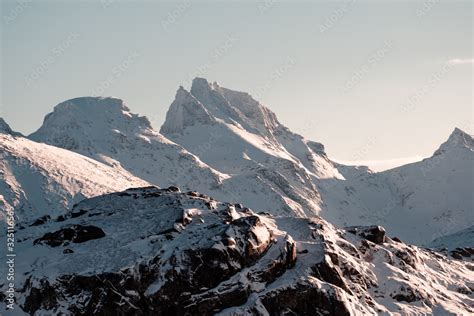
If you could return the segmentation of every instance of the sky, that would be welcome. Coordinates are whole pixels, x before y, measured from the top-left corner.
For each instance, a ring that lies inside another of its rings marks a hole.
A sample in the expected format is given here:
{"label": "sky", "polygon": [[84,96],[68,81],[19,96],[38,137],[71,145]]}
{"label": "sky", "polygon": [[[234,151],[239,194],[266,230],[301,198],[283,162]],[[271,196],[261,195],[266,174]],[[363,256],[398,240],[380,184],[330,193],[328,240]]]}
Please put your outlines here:
{"label": "sky", "polygon": [[430,156],[457,126],[473,135],[474,114],[473,103],[473,2],[432,0],[418,1],[343,1],[279,2],[271,0],[253,1],[146,1],[133,0],[61,1],[1,0],[1,93],[0,114],[14,129],[27,135],[39,128],[45,115],[57,104],[71,98],[90,95],[114,96],[123,99],[134,112],[147,116],[158,131],[179,85],[189,89],[192,79],[198,75],[228,88],[248,92],[277,114],[280,122],[309,139],[324,143],[329,156],[337,161],[366,163],[378,170]]}

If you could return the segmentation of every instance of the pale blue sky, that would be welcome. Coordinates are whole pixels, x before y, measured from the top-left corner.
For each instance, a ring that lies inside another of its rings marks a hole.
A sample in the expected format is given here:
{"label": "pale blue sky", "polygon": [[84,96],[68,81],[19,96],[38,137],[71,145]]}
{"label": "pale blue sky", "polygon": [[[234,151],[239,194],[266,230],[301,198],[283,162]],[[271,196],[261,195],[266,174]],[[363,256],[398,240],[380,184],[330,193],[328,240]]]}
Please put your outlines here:
{"label": "pale blue sky", "polygon": [[193,76],[200,75],[229,88],[249,92],[274,111],[285,125],[311,139],[324,143],[331,158],[347,161],[367,161],[430,155],[456,126],[472,131],[473,119],[472,75],[473,71],[473,1],[365,1],[299,2],[243,1],[226,4],[222,2],[186,1],[163,2],[151,1],[58,1],[20,2],[2,0],[1,115],[14,129],[28,134],[40,126],[45,115],[58,103],[70,98],[88,95],[116,96],[124,99],[133,111],[149,117],[158,130],[179,85],[189,88]]}

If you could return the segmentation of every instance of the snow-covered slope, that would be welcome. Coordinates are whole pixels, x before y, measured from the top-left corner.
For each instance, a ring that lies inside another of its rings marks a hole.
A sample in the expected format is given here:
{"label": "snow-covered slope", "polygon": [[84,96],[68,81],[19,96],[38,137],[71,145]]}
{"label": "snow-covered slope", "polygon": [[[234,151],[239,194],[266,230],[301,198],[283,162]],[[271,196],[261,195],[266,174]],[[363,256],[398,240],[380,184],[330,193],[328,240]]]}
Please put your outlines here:
{"label": "snow-covered slope", "polygon": [[[336,225],[371,224],[383,225],[392,235],[397,236],[408,242],[420,245],[425,244],[436,238],[455,232],[474,225],[474,154],[473,137],[459,129],[455,129],[446,142],[442,144],[432,157],[427,158],[422,161],[406,165],[379,173],[362,173],[353,177],[343,172],[346,180],[342,181],[334,180],[328,181],[319,189],[328,208],[321,215]],[[474,243],[464,245],[473,247]]]}
{"label": "snow-covered slope", "polygon": [[[61,221],[55,220],[33,227],[27,227],[17,232],[17,266],[18,304],[24,312],[33,315],[59,314],[90,315],[249,315],[363,315],[387,314],[418,315],[468,315],[474,312],[474,275],[471,263],[453,259],[388,238],[381,227],[351,227],[346,230],[338,229],[321,218],[275,217],[256,213],[242,206],[219,202],[195,192],[181,193],[174,187],[166,189],[147,187],[127,190],[82,201]],[[1,284],[0,309],[4,308],[6,284]],[[7,265],[0,265],[0,271],[3,276]],[[0,242],[6,242],[3,234]]]}
{"label": "snow-covered slope", "polygon": [[[194,152],[210,165],[226,172],[239,172],[250,165],[258,164],[285,165],[292,165],[293,170],[282,174],[290,179],[294,177],[300,178],[297,182],[313,173],[320,178],[331,177],[342,177],[327,158],[322,144],[309,141],[292,132],[278,121],[275,114],[246,93],[231,90],[221,87],[216,83],[210,83],[202,78],[195,78],[189,93],[181,86],[167,114],[166,119],[160,131],[166,136]],[[208,151],[198,146],[202,143],[207,143]]]}
{"label": "snow-covered slope", "polygon": [[[41,128],[29,137],[32,139],[74,151],[110,165],[118,169],[126,170],[141,178],[160,186],[178,185],[188,189],[198,190],[226,201],[241,201],[260,211],[275,210],[282,214],[304,215],[313,213],[318,207],[318,197],[309,179],[302,176],[289,176],[302,169],[297,166],[281,161],[281,169],[286,171],[288,175],[284,176],[262,164],[252,164],[242,172],[235,174],[228,169],[218,171],[210,167],[195,156],[152,129],[148,120],[130,112],[122,100],[111,98],[98,98],[84,97],[70,100],[57,105],[52,113],[47,115]],[[213,151],[216,157],[224,159],[214,147],[209,147],[212,142],[204,134],[202,139],[195,139],[195,146],[200,148],[200,153]],[[193,120],[206,120],[205,116],[190,114]],[[214,134],[216,139],[221,139],[221,135]],[[227,143],[227,149],[231,148],[231,144]],[[308,185],[298,185],[305,181]],[[178,90],[178,98],[182,94]]]}
{"label": "snow-covered slope", "polygon": [[278,121],[274,113],[254,99],[247,93],[230,90],[201,78],[195,78],[189,92],[180,87],[166,117],[160,132],[198,156],[214,169],[241,177],[260,177],[265,173],[270,185],[275,188],[298,209],[297,214],[311,215],[320,211],[323,205],[313,179],[337,178],[342,180],[342,176],[326,156],[323,145],[318,143],[309,141],[292,132]]}
{"label": "snow-covered slope", "polygon": [[474,249],[474,226],[470,226],[470,227],[454,233],[437,238],[431,242],[426,245],[428,247],[433,248],[437,250],[445,249],[449,251],[453,250],[457,248],[463,248],[469,246]]}
{"label": "snow-covered slope", "polygon": [[391,234],[411,243],[422,245],[434,239],[474,225],[474,206],[473,201],[474,181],[473,138],[457,128],[433,156],[422,161],[376,174],[364,166],[346,166],[333,162],[327,157],[322,144],[308,140],[292,132],[278,121],[276,115],[248,94],[224,88],[196,77],[189,92],[180,86],[168,112],[160,133],[154,131],[146,118],[131,113],[121,100],[112,98],[79,98],[60,103],[45,119],[43,126],[29,138],[80,153],[119,169],[128,171],[139,177],[162,187],[173,185],[202,192],[224,201],[241,202],[258,211],[270,211],[280,215],[310,216],[318,214],[338,226],[375,224],[384,226]]}
{"label": "snow-covered slope", "polygon": [[90,197],[105,193],[116,191],[139,185],[147,185],[146,181],[141,180],[127,172],[111,168],[94,160],[63,149],[35,142],[20,136],[10,130],[8,134],[0,132],[0,214],[3,220],[8,209],[13,209],[18,221],[24,223],[44,215],[55,216],[65,212],[72,204],[79,201],[85,197]]}
{"label": "snow-covered slope", "polygon": [[[286,190],[287,198],[293,192],[298,192],[298,198],[293,199],[295,207],[304,209],[299,214],[317,213],[337,225],[344,226],[354,224],[382,224],[392,233],[411,243],[422,244],[442,235],[451,233],[474,224],[473,192],[474,188],[474,157],[472,137],[457,129],[432,157],[421,162],[404,166],[381,173],[375,173],[363,166],[346,166],[333,162],[327,157],[322,144],[310,141],[292,132],[278,121],[274,113],[246,93],[230,90],[196,77],[189,92],[180,87],[160,131],[166,136],[198,156],[211,167],[222,172],[233,174],[234,178],[255,173],[253,169],[262,167],[272,172]],[[305,208],[312,212],[304,212]]]}
{"label": "snow-covered slope", "polygon": [[116,168],[129,171],[137,176],[160,186],[166,186],[180,184],[185,184],[195,189],[202,189],[217,185],[224,176],[209,168],[197,158],[153,130],[148,119],[132,113],[122,100],[114,98],[83,97],[69,100],[57,105],[52,112],[45,117],[44,122],[40,129],[29,136],[30,139],[70,150],[92,158]]}

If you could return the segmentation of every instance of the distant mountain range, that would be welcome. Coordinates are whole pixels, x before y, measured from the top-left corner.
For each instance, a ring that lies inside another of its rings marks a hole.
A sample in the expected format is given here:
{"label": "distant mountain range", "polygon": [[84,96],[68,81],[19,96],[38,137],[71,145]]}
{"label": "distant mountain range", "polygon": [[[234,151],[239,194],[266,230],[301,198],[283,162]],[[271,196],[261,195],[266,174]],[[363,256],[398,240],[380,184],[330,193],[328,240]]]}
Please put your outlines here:
{"label": "distant mountain range", "polygon": [[[472,313],[474,278],[470,258],[474,249],[472,230],[474,226],[474,141],[472,136],[457,128],[430,158],[382,172],[374,172],[365,166],[349,166],[334,162],[326,153],[323,144],[306,139],[281,124],[273,112],[246,93],[223,88],[202,78],[195,78],[189,92],[180,86],[159,132],[154,130],[147,118],[133,113],[121,99],[83,96],[60,103],[45,117],[43,125],[28,137],[14,131],[0,118],[0,211],[3,219],[12,209],[16,218],[22,260],[32,263],[21,267],[23,289],[20,301],[23,310],[32,315],[40,310],[86,315],[93,311],[107,316],[117,303],[123,315],[190,313],[204,314],[223,313],[280,315],[286,311],[298,314],[443,313]],[[207,281],[195,261],[205,259],[216,275]],[[97,292],[88,288],[79,277],[100,279]],[[407,244],[430,247],[451,258]],[[308,295],[292,299],[295,287]],[[50,249],[53,255],[45,259],[40,249]],[[301,306],[309,300],[318,300],[313,307]],[[287,307],[273,311],[274,303]],[[48,303],[40,295],[55,297]],[[334,310],[325,310],[326,304],[333,304]]]}
{"label": "distant mountain range", "polygon": [[271,212],[277,215],[311,216],[318,214],[339,226],[373,224],[383,225],[391,235],[397,236],[408,242],[422,245],[442,236],[460,231],[474,224],[474,202],[472,193],[474,174],[474,149],[472,137],[457,128],[433,156],[420,162],[377,173],[366,167],[341,165],[331,160],[320,143],[308,140],[281,124],[274,113],[246,93],[227,89],[201,78],[195,78],[189,92],[180,86],[160,132],[154,131],[148,119],[132,113],[122,100],[111,98],[79,98],[66,101],[56,106],[53,112],[47,115],[41,128],[27,138],[31,140],[66,149],[96,160],[117,170],[130,173],[150,183],[163,187],[174,185],[187,190],[195,190],[225,201],[243,204],[257,211]]}

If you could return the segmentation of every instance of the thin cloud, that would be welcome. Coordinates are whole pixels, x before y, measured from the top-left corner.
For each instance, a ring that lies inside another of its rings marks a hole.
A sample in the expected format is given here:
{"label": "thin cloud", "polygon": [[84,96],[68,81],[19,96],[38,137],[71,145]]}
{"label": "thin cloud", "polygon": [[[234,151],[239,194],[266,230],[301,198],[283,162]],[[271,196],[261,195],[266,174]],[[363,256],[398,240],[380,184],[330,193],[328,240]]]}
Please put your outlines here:
{"label": "thin cloud", "polygon": [[470,58],[472,59],[451,59],[447,61],[447,64],[452,65],[457,65],[474,64],[474,58]]}

